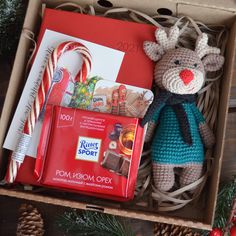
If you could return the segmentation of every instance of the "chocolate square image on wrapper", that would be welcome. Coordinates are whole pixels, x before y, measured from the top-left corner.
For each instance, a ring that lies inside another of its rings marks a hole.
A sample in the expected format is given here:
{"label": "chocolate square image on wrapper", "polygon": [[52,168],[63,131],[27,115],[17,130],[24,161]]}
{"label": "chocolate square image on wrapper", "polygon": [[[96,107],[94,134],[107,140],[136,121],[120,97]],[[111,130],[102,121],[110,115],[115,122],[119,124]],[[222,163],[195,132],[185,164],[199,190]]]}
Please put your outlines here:
{"label": "chocolate square image on wrapper", "polygon": [[122,156],[112,151],[108,150],[107,150],[105,154],[104,158],[101,164],[104,168],[108,169],[117,173],[120,169],[121,165],[123,161],[123,160]]}
{"label": "chocolate square image on wrapper", "polygon": [[130,160],[126,158],[122,158],[122,163],[120,167],[119,173],[123,176],[128,177],[130,164]]}

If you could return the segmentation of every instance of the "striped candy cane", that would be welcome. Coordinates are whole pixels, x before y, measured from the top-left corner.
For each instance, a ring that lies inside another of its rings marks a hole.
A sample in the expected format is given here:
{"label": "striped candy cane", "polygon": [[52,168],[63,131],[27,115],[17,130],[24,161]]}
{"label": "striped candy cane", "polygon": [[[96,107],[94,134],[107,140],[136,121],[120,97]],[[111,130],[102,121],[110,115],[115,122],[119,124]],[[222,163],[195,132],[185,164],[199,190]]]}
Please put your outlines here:
{"label": "striped candy cane", "polygon": [[60,80],[57,80],[58,76],[55,72],[57,67],[58,59],[66,52],[71,51],[75,51],[81,54],[83,59],[82,67],[76,76],[75,80],[79,82],[85,83],[91,69],[91,56],[88,49],[80,43],[76,42],[64,42],[57,46],[53,51],[49,59],[45,69],[41,83],[39,86],[35,99],[32,105],[31,110],[25,122],[24,127],[19,139],[18,144],[16,148],[12,153],[5,179],[6,183],[13,183],[17,176],[18,171],[23,161],[29,147],[30,142],[35,126],[40,114],[44,109],[48,99],[50,93],[52,89],[53,83],[60,82]]}

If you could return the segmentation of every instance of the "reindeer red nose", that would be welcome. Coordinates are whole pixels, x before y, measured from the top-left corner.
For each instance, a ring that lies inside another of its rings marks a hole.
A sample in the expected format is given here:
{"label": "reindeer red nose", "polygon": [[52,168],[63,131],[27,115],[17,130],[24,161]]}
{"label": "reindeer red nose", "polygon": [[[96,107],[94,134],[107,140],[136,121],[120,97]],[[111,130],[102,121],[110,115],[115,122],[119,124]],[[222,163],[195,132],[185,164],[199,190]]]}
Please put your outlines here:
{"label": "reindeer red nose", "polygon": [[185,69],[183,70],[179,73],[180,78],[181,78],[185,85],[187,85],[194,79],[194,75],[191,70]]}

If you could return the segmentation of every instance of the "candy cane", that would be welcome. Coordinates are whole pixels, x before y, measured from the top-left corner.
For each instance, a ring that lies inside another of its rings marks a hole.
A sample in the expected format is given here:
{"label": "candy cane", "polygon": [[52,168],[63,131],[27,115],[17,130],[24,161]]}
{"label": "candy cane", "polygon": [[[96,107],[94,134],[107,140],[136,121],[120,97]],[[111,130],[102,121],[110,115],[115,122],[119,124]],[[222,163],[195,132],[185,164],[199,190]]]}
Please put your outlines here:
{"label": "candy cane", "polygon": [[18,144],[16,148],[12,153],[5,179],[6,183],[13,183],[17,176],[18,171],[23,161],[29,147],[30,142],[35,125],[38,120],[40,114],[44,109],[46,103],[48,99],[50,93],[52,89],[53,82],[60,82],[53,78],[57,76],[55,72],[59,58],[66,52],[71,51],[75,51],[81,54],[83,59],[82,67],[76,76],[75,80],[79,82],[85,83],[91,69],[91,56],[88,49],[80,43],[76,42],[64,42],[57,46],[53,51],[49,59],[46,67],[34,101],[32,105],[31,110],[25,122],[24,127],[19,139]]}

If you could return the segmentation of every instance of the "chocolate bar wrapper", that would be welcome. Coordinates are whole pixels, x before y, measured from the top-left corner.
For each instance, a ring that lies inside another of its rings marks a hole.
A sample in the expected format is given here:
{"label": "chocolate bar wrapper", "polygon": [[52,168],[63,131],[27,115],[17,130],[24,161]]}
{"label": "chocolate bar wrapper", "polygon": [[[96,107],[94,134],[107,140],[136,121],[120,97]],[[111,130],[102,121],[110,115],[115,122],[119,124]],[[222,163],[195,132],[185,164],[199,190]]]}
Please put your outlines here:
{"label": "chocolate bar wrapper", "polygon": [[[114,116],[114,115],[56,106],[47,106],[43,126],[43,131],[40,140],[36,162],[35,173],[37,175],[39,183],[45,186],[97,196],[122,201],[126,201],[133,198],[139,163],[142,150],[144,135],[144,130],[139,124],[139,119],[130,117]],[[132,145],[127,145],[127,142],[132,142]]]}

